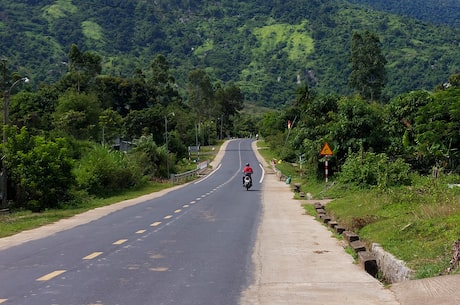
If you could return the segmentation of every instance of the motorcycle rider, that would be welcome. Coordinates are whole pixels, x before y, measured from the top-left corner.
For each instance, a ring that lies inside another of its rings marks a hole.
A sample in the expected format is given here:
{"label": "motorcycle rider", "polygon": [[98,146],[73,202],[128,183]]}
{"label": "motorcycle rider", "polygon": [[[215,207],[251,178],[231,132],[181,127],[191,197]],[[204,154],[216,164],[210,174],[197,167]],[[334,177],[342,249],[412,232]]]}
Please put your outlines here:
{"label": "motorcycle rider", "polygon": [[252,178],[253,170],[250,165],[251,164],[247,163],[246,164],[243,170],[243,187],[244,185],[244,180],[245,176],[249,176],[250,180],[251,178],[251,184],[252,182]]}

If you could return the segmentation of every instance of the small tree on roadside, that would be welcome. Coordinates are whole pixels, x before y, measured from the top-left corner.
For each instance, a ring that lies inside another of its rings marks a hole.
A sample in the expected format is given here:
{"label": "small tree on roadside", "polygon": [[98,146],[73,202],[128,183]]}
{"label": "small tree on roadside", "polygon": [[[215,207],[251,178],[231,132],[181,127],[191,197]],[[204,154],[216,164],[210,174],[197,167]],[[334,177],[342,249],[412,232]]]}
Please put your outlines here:
{"label": "small tree on roadside", "polygon": [[19,130],[15,127],[11,127],[8,131],[9,134],[7,146],[7,163],[10,173],[10,186],[15,186],[14,190],[15,196],[14,200],[17,207],[29,209],[33,211],[40,211],[51,208],[58,208],[64,203],[71,199],[71,191],[73,186],[75,186],[75,179],[72,173],[73,161],[67,140],[63,138],[58,138],[53,140],[49,140],[42,136],[31,136],[25,127]]}

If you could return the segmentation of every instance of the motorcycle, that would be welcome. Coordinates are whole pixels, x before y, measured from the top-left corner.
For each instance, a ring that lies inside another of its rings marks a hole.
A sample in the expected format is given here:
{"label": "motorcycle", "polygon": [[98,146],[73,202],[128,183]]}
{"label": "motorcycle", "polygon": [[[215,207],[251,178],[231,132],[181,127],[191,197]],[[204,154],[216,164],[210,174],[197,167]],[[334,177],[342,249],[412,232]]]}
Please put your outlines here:
{"label": "motorcycle", "polygon": [[244,181],[243,185],[246,189],[247,190],[252,187],[252,177],[250,175],[246,175],[245,177],[244,175]]}

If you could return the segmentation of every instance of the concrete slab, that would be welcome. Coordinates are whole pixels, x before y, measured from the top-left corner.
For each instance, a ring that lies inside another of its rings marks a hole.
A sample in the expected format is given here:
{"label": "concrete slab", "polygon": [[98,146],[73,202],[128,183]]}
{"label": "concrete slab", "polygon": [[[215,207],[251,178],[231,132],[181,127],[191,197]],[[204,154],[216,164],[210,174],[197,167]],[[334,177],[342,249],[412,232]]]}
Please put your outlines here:
{"label": "concrete slab", "polygon": [[401,304],[408,305],[449,305],[460,304],[460,275],[449,275],[430,278],[425,279],[405,281],[400,283],[392,284],[391,289],[396,295]]}

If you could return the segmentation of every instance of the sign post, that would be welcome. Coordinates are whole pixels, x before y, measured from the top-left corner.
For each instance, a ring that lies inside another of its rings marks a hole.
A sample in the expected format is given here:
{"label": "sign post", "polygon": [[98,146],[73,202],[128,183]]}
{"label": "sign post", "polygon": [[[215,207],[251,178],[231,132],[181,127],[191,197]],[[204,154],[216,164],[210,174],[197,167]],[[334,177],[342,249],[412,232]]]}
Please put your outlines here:
{"label": "sign post", "polygon": [[320,155],[325,156],[325,181],[327,184],[328,180],[328,157],[331,155],[333,155],[333,153],[330,147],[327,142],[323,145],[323,146],[320,152]]}

